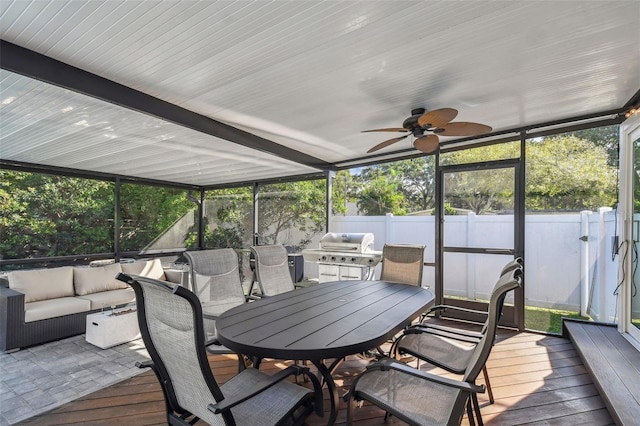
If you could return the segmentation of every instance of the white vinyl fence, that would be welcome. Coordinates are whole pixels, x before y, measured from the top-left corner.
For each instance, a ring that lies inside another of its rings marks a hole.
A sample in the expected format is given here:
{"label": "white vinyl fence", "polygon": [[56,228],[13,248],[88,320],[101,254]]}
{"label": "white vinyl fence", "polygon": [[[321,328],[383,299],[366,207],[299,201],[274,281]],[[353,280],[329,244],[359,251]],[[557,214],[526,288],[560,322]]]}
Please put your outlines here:
{"label": "white vinyl fence", "polygon": [[[616,226],[617,213],[609,208],[602,208],[597,212],[585,212],[570,214],[535,214],[525,216],[525,255],[526,275],[525,294],[527,306],[563,309],[590,314],[595,320],[612,322],[617,314],[615,290],[618,284],[618,263],[621,257],[613,251],[613,238],[620,225]],[[381,250],[385,243],[426,244],[425,262],[434,262],[435,229],[433,216],[388,216],[332,216],[330,232],[360,233],[369,232],[375,234],[375,250]],[[509,258],[501,255],[448,255],[445,259],[445,285],[447,293],[472,298],[486,298],[495,282],[495,274]],[[509,216],[478,216],[471,214],[445,217],[447,223],[445,239],[446,246],[459,246],[498,248],[512,247],[513,235],[513,218]],[[425,267],[422,286],[434,286],[434,267]],[[309,278],[317,278],[317,265],[305,261],[305,275]],[[316,240],[309,247],[318,246]]]}

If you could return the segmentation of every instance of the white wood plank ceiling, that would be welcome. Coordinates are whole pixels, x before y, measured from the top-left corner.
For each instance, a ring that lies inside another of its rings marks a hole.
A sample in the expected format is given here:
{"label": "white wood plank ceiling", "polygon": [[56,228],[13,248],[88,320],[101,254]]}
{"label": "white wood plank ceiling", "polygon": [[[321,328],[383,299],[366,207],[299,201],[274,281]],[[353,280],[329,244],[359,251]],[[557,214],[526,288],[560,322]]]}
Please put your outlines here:
{"label": "white wood plank ceiling", "polygon": [[[500,131],[622,108],[640,89],[640,1],[280,1],[0,1],[0,6],[0,39],[9,42],[326,162],[318,168],[290,161],[284,153],[272,154],[212,135],[9,71],[0,70],[0,159],[199,185],[212,185],[304,174],[365,157],[368,149],[393,134],[359,132],[364,129],[400,126],[413,107],[459,109],[457,120],[485,123]],[[393,153],[411,148],[411,137],[382,151]]]}

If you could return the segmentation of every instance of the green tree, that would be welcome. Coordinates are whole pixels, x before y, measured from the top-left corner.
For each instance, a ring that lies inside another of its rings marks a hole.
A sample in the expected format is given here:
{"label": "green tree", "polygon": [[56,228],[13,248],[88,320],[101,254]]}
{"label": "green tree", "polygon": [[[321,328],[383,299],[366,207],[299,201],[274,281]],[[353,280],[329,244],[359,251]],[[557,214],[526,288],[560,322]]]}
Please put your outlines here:
{"label": "green tree", "polygon": [[445,181],[445,203],[449,203],[449,208],[469,210],[479,215],[490,213],[499,213],[505,209],[513,208],[514,182],[513,173],[508,169],[493,170],[465,171],[448,174]]}
{"label": "green tree", "polygon": [[576,211],[587,209],[594,210],[603,206],[612,206],[616,200],[616,189],[617,185],[616,168],[608,164],[608,155],[605,147],[572,135],[561,135],[528,142],[527,151],[527,171],[525,197],[526,208],[530,210],[553,210]]}
{"label": "green tree", "polygon": [[108,182],[33,173],[2,170],[0,186],[0,254],[4,259],[71,255],[106,252],[113,251],[113,184]]}
{"label": "green tree", "polygon": [[326,218],[325,206],[326,202],[326,181],[322,179],[264,185],[259,189],[258,213],[260,244],[284,244],[292,247],[296,250],[301,250],[309,244],[313,236],[324,233]]}
{"label": "green tree", "polygon": [[[378,179],[388,181],[389,185],[375,184],[381,192],[376,195],[372,189],[368,188],[359,194],[360,204],[369,211],[380,211],[380,209],[391,209],[386,212],[397,215],[426,210],[434,208],[435,188],[435,162],[433,156],[424,156],[418,158],[393,162],[367,167],[362,170],[359,176],[361,188],[365,188],[368,182],[376,181]],[[397,191],[402,194],[402,198],[391,196],[389,191],[394,185]],[[368,206],[372,202],[379,207]],[[364,200],[362,196],[367,196],[369,200]]]}
{"label": "green tree", "polygon": [[347,203],[355,201],[356,197],[355,198],[357,184],[354,182],[354,178],[349,170],[341,170],[336,173],[332,183],[332,215],[344,215],[347,211]]}
{"label": "green tree", "polygon": [[[505,209],[511,209],[513,205],[514,185],[515,179],[512,171],[508,169],[493,170],[463,171],[447,174],[444,184],[445,190],[445,203],[449,204],[448,210],[468,210],[477,214],[498,213]],[[519,157],[519,141],[450,152],[442,155],[440,163],[444,166],[448,165],[465,164],[501,160]]]}
{"label": "green tree", "polygon": [[120,233],[121,249],[125,251],[142,249],[149,245],[152,241],[172,226],[176,221],[186,214],[192,212],[196,205],[187,198],[186,190],[155,186],[135,184],[123,184],[120,191],[121,203],[121,228]]}
{"label": "green tree", "polygon": [[406,215],[405,199],[402,193],[400,184],[393,179],[389,179],[384,176],[378,176],[367,182],[365,186],[359,191],[357,205],[360,212],[368,216],[376,216],[391,213],[395,215]]}
{"label": "green tree", "polygon": [[398,162],[398,168],[402,178],[402,184],[401,189],[408,204],[408,209],[410,212],[419,211],[425,211],[434,207],[435,199],[435,156],[424,156],[417,158]]}
{"label": "green tree", "polygon": [[585,139],[590,141],[594,144],[598,146],[604,147],[607,153],[608,164],[613,167],[618,168],[619,164],[619,125],[612,125],[581,130],[567,134],[567,136],[574,136],[581,139]]}
{"label": "green tree", "polygon": [[[602,206],[610,206],[615,202],[616,186],[616,168],[609,164],[610,158],[607,146],[613,142],[611,128],[605,128],[601,131],[585,132],[591,139],[580,138],[572,134],[529,140],[527,144],[527,167],[525,197],[525,205],[528,210],[548,210],[579,211],[585,209],[596,209]],[[513,204],[512,178],[501,176],[495,172],[456,173],[445,184],[446,191],[450,194],[447,199],[453,207],[468,209],[480,214],[492,211],[497,212]],[[518,157],[519,144],[508,143],[467,150],[456,151],[446,154],[443,159],[443,164],[460,164]],[[601,134],[606,139],[596,144],[592,139],[597,139]]]}
{"label": "green tree", "polygon": [[[205,192],[205,226],[204,243],[206,248],[221,248],[230,247],[238,249],[252,245],[252,231],[253,191],[252,187],[245,186],[235,188],[219,189]],[[197,229],[194,229],[193,238],[197,238]]]}

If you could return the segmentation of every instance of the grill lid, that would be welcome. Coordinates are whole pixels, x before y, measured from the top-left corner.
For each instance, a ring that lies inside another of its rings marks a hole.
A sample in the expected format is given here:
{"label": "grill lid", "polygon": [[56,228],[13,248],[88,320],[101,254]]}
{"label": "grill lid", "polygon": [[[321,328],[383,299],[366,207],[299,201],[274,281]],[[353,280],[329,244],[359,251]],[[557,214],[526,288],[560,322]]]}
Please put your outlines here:
{"label": "grill lid", "polygon": [[320,249],[329,251],[352,252],[364,253],[366,252],[373,251],[374,245],[374,235],[371,233],[328,233],[320,239]]}

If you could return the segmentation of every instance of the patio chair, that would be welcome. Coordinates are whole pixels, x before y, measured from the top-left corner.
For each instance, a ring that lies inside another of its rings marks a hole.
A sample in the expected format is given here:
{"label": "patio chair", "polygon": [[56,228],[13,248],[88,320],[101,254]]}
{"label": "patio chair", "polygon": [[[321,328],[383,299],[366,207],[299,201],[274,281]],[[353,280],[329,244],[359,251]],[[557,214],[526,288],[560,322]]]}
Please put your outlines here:
{"label": "patio chair", "polygon": [[[499,318],[498,308],[507,293],[520,285],[521,269],[517,268],[501,276],[496,285],[496,290],[492,293],[489,305],[487,329],[478,342],[465,354],[462,380],[453,380],[416,369],[398,361],[387,358],[369,365],[354,381],[344,400],[348,402],[347,413],[347,424],[353,424],[353,412],[357,401],[364,400],[368,401],[411,425],[447,425],[460,424],[466,408],[471,424],[475,416],[478,424],[483,425],[476,394],[483,393],[486,388],[475,384],[476,378],[484,367],[491,351],[495,337]],[[451,358],[458,358],[459,351],[451,349]]]}
{"label": "patio chair", "polygon": [[[466,336],[475,337],[479,339],[484,331],[478,332],[447,326],[438,325],[428,322],[428,315],[439,312],[440,313],[446,312],[447,310],[464,312],[479,315],[486,318],[487,311],[480,311],[452,305],[440,304],[442,305],[437,305],[431,308],[425,313],[421,319],[421,326],[435,328],[447,331],[447,332],[460,333]],[[506,264],[501,271],[500,276],[501,276],[517,268],[523,269],[523,258],[518,257]],[[502,306],[500,306],[500,312],[502,312]]]}
{"label": "patio chair", "polygon": [[[211,425],[279,425],[286,421],[301,425],[310,413],[315,410],[322,417],[322,392],[318,379],[305,368],[298,366],[291,366],[271,376],[252,368],[247,368],[220,386],[210,368],[204,344],[204,333],[201,304],[195,294],[183,287],[145,277],[125,275],[121,273],[117,278],[133,287],[137,300],[138,320],[144,343],[152,361],[140,365],[152,368],[163,388],[168,423],[174,425],[187,425],[196,423],[200,419]],[[313,384],[313,390],[294,384],[284,379],[297,374],[307,375]]]}
{"label": "patio chair", "polygon": [[[261,297],[267,297],[295,290],[296,286],[293,282],[289,269],[288,260],[288,253],[286,249],[283,245],[262,245],[260,246],[251,246],[251,252],[255,259],[255,264],[254,273],[261,293]],[[297,366],[302,362],[299,360],[294,360]],[[254,361],[254,364],[259,366],[260,361]],[[301,363],[306,366],[306,359]]]}
{"label": "patio chair", "polygon": [[424,255],[425,245],[394,244],[385,244],[383,248],[383,254],[382,267],[380,277],[381,280],[421,286],[422,282]]}
{"label": "patio chair", "polygon": [[[517,259],[504,266],[500,278],[492,291],[491,299],[488,312],[478,311],[472,312],[485,314],[486,320],[480,333],[460,328],[429,324],[429,320],[423,321],[419,324],[410,327],[393,343],[390,353],[394,356],[408,354],[417,358],[419,368],[419,360],[422,360],[456,374],[464,374],[475,348],[486,334],[488,329],[491,325],[491,312],[496,314],[498,322],[501,317],[506,293],[503,287],[502,278],[514,274],[520,279],[522,272],[521,260]],[[483,366],[482,370],[490,403],[495,403],[486,366]],[[453,306],[440,305],[430,310],[445,309],[461,309],[466,311],[470,310]],[[496,306],[490,306],[495,298]]]}
{"label": "patio chair", "polygon": [[251,247],[251,251],[255,258],[255,274],[262,296],[271,296],[294,290],[295,286],[291,277],[288,264],[288,253],[286,249],[283,245],[263,245]]}
{"label": "patio chair", "polygon": [[[205,344],[209,352],[221,354],[234,352],[218,343],[215,321],[223,312],[236,306],[241,305],[246,301],[240,279],[238,257],[234,249],[225,248],[208,250],[185,252],[184,256],[189,261],[192,286],[193,291],[201,302],[205,337]],[[243,356],[239,355],[242,361]]]}
{"label": "patio chair", "polygon": [[[425,245],[397,244],[385,244],[383,248],[380,280],[395,282],[412,285],[420,287],[422,283],[424,256]],[[389,355],[380,347],[376,347],[377,355],[370,351],[363,355],[367,358],[373,356],[377,357]],[[410,359],[408,357],[405,362]]]}

